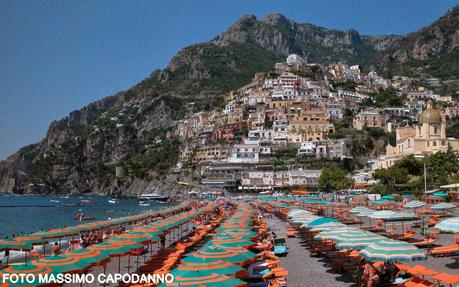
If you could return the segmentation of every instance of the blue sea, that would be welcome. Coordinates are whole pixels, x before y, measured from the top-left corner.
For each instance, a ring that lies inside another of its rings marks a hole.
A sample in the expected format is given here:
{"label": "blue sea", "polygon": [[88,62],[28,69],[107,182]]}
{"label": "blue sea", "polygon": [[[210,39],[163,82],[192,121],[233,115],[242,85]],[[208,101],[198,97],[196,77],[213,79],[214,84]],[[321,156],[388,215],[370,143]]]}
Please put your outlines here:
{"label": "blue sea", "polygon": [[[80,224],[74,217],[81,211],[84,216],[95,217],[95,220],[105,220],[111,218],[137,214],[150,210],[158,210],[167,206],[153,202],[147,207],[138,205],[137,199],[118,199],[119,204],[111,204],[108,202],[109,198],[104,196],[86,196],[82,197],[76,196],[63,197],[50,195],[13,195],[0,193],[0,239],[4,239],[13,235],[27,234],[43,230]],[[82,200],[88,200],[92,203],[83,203]],[[67,205],[78,205],[76,206],[65,206]]]}

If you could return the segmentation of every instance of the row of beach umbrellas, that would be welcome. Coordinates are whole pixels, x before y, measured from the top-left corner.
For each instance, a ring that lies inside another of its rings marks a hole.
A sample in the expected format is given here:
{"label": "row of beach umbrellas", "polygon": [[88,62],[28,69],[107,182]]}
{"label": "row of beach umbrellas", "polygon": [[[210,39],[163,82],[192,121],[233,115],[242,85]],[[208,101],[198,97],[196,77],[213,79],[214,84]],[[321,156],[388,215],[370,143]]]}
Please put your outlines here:
{"label": "row of beach umbrellas", "polygon": [[191,205],[191,202],[185,202],[175,207],[164,209],[157,212],[149,211],[135,215],[116,218],[109,220],[98,221],[74,226],[55,229],[43,232],[37,232],[29,235],[16,237],[14,240],[0,240],[0,251],[8,250],[27,251],[32,250],[34,244],[35,245],[47,244],[49,239],[56,238],[60,238],[74,236],[80,233],[98,230],[122,224],[129,224],[152,218],[160,215],[182,210]]}
{"label": "row of beach umbrellas", "polygon": [[47,274],[51,273],[55,274],[64,273],[78,273],[83,272],[94,266],[103,265],[108,262],[112,258],[130,255],[132,251],[143,248],[146,245],[157,242],[159,234],[177,227],[202,215],[209,211],[213,210],[218,206],[215,204],[209,204],[208,206],[199,210],[193,210],[180,214],[175,215],[159,221],[155,222],[143,227],[139,227],[127,232],[113,237],[104,242],[87,247],[83,249],[73,250],[62,255],[45,257],[30,262],[24,265],[12,265],[0,271],[0,278],[6,274],[15,274],[24,273],[36,275],[37,280],[32,284],[27,283],[27,286],[39,286],[38,278],[39,274]]}
{"label": "row of beach umbrellas", "polygon": [[163,287],[168,286],[180,286],[203,287],[211,286],[234,287],[244,287],[248,284],[240,279],[238,279],[246,275],[246,269],[243,267],[254,261],[256,254],[246,249],[255,244],[253,240],[257,234],[249,228],[254,219],[255,213],[246,203],[236,204],[237,208],[235,213],[216,229],[216,234],[202,247],[186,256],[183,260],[181,264],[171,271],[175,279],[174,283],[159,285]]}
{"label": "row of beach umbrellas", "polygon": [[[359,250],[359,254],[368,261],[372,262],[376,261],[397,262],[408,262],[422,260],[427,258],[424,252],[413,245],[403,241],[394,240],[371,232],[348,226],[339,222],[336,222],[333,218],[319,217],[306,210],[291,210],[288,214],[293,224],[301,224],[299,228],[305,228],[310,231],[317,232],[313,239],[322,240],[328,239],[333,240],[336,244],[336,248],[341,250],[348,249]],[[367,211],[361,207],[360,211]]]}

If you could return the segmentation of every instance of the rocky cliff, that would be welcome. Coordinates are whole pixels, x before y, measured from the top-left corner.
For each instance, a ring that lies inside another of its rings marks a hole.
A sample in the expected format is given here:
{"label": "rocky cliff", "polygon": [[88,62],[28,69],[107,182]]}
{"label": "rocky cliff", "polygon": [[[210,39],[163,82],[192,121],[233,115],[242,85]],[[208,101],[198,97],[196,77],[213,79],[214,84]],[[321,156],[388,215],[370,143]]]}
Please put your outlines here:
{"label": "rocky cliff", "polygon": [[[227,30],[208,42],[190,46],[183,49],[173,58],[164,70],[157,70],[130,89],[90,104],[82,109],[70,113],[66,118],[52,123],[44,139],[38,143],[21,149],[0,164],[0,191],[13,192],[65,192],[128,193],[139,192],[148,187],[167,185],[174,180],[169,174],[177,159],[180,144],[174,134],[173,124],[175,120],[195,111],[212,109],[222,103],[221,98],[224,93],[248,83],[255,72],[270,70],[276,62],[291,53],[297,53],[310,61],[323,64],[340,61],[358,64],[383,71],[421,72],[446,78],[457,77],[458,73],[450,72],[457,68],[459,34],[458,30],[458,6],[444,16],[432,24],[406,36],[362,36],[355,30],[341,31],[328,29],[309,24],[299,24],[279,14],[270,14],[259,20],[253,15],[244,15]],[[116,166],[128,170],[126,175],[116,178],[115,173]]]}

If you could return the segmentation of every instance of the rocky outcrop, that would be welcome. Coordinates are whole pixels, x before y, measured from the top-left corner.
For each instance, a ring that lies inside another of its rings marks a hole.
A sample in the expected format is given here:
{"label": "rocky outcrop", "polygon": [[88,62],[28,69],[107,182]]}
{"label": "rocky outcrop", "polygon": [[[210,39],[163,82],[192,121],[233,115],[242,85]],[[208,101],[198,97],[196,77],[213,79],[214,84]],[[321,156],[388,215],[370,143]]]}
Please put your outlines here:
{"label": "rocky outcrop", "polygon": [[381,69],[388,70],[395,67],[400,64],[404,64],[412,60],[424,61],[429,61],[445,55],[450,54],[459,48],[459,5],[449,10],[446,14],[430,25],[424,27],[417,31],[402,37],[397,37],[382,47],[380,53],[376,54],[372,61],[373,65],[379,65]]}
{"label": "rocky outcrop", "polygon": [[330,30],[322,27],[309,24],[300,24],[288,19],[282,15],[275,13],[266,16],[259,20],[253,15],[244,15],[233,25],[229,29],[212,40],[215,45],[224,46],[234,42],[239,43],[253,43],[276,54],[285,55],[295,53],[314,61],[325,63],[335,61],[339,58],[343,59],[360,56],[363,63],[368,60],[367,56],[358,51],[362,47],[373,50],[366,39],[361,37],[357,30],[352,29],[347,31]]}

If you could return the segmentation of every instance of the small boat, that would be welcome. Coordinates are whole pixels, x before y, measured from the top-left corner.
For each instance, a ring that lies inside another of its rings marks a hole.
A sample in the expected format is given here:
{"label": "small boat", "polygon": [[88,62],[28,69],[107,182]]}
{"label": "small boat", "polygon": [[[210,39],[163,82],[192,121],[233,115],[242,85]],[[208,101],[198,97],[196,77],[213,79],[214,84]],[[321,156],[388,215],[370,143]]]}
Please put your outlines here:
{"label": "small boat", "polygon": [[150,206],[150,204],[143,201],[139,201],[139,206]]}
{"label": "small boat", "polygon": [[70,197],[67,195],[65,196],[60,196],[61,199],[67,199]]}
{"label": "small boat", "polygon": [[78,203],[64,203],[60,205],[63,205],[61,206],[73,207],[80,206],[80,204]]}
{"label": "small boat", "polygon": [[138,195],[138,200],[140,201],[144,201],[157,200],[164,201],[169,199],[169,196],[165,195],[159,195],[156,193],[151,193],[149,194],[142,194]]}
{"label": "small boat", "polygon": [[76,220],[81,221],[94,220],[95,218],[96,217],[84,216],[82,215],[84,214],[78,214],[73,218]]}
{"label": "small boat", "polygon": [[83,203],[88,204],[93,203],[91,201],[87,199],[84,199],[80,201]]}
{"label": "small boat", "polygon": [[110,199],[109,198],[108,203],[113,204],[117,204],[120,202],[116,199]]}
{"label": "small boat", "polygon": [[56,203],[60,203],[60,201],[58,200],[50,200],[50,202]]}

